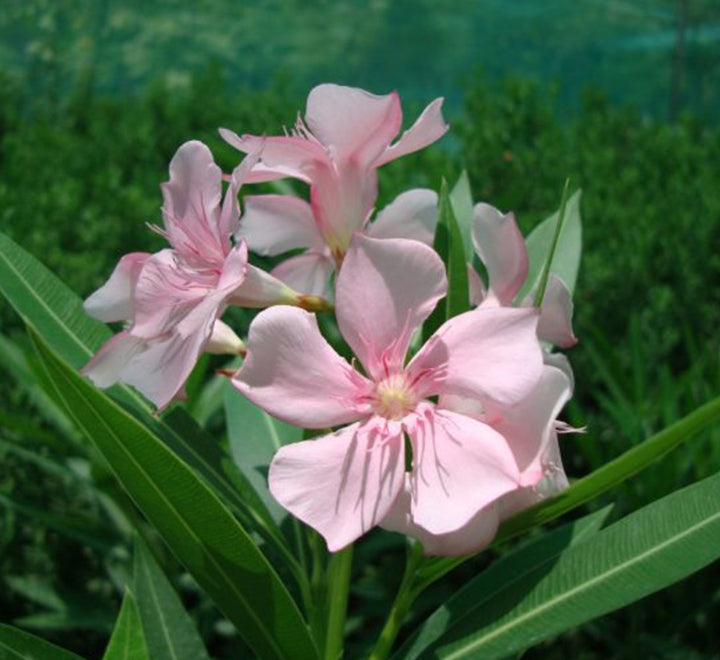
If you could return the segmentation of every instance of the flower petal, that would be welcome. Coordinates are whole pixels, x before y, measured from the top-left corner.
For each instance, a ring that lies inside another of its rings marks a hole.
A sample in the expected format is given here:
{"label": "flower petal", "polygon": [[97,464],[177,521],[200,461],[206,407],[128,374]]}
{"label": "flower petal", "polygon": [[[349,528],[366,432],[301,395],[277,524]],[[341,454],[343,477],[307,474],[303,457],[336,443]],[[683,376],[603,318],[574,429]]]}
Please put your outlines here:
{"label": "flower petal", "polygon": [[528,269],[528,256],[524,240],[518,228],[513,214],[504,215],[488,204],[480,203],[475,206],[474,213],[473,238],[476,251],[487,269],[490,293],[503,305],[509,306],[527,277]]}
{"label": "flower petal", "polygon": [[134,313],[133,291],[142,267],[151,255],[147,253],[129,253],[121,258],[106,283],[87,298],[83,306],[86,313],[103,322],[132,321]]}
{"label": "flower petal", "polygon": [[374,238],[404,238],[417,240],[428,245],[432,245],[438,218],[438,196],[434,191],[427,189],[414,189],[402,193],[379,213],[374,221],[367,225],[365,233]]}
{"label": "flower petal", "polygon": [[194,140],[183,144],[174,155],[169,165],[170,179],[161,185],[164,200],[163,213],[166,237],[174,248],[186,257],[200,255],[206,259],[223,259],[230,247],[230,234],[221,235],[219,227],[221,205],[222,181],[222,172],[214,162],[209,148],[201,142]]}
{"label": "flower petal", "polygon": [[133,358],[144,350],[146,344],[146,340],[130,335],[127,330],[116,334],[103,344],[81,370],[98,388],[108,388],[120,380],[123,369]]}
{"label": "flower petal", "polygon": [[320,144],[302,137],[282,136],[263,137],[246,134],[241,137],[229,129],[219,128],[220,135],[228,144],[245,153],[260,153],[260,160],[254,167],[246,182],[255,183],[286,177],[292,177],[309,182],[308,168],[313,169],[315,161],[328,162],[328,157]]}
{"label": "flower petal", "polygon": [[542,351],[536,335],[538,312],[533,308],[481,308],[453,317],[440,327],[416,355],[407,367],[411,378],[424,379],[425,395],[438,394],[453,394],[478,399],[484,405],[489,402],[505,405],[512,405],[520,401],[532,391],[541,376],[543,362]]}
{"label": "flower petal", "polygon": [[261,312],[251,324],[247,343],[248,357],[233,379],[233,385],[251,401],[279,419],[304,428],[326,428],[358,420],[370,409],[363,399],[372,385],[337,354],[320,334],[315,316],[303,310],[287,306],[278,306]]}
{"label": "flower petal", "polygon": [[542,303],[540,318],[538,326],[538,335],[541,340],[546,341],[563,348],[568,348],[574,345],[578,341],[572,329],[573,304],[571,294],[561,279],[555,275],[551,273]]}
{"label": "flower petal", "polygon": [[324,242],[315,225],[312,209],[306,201],[296,197],[281,195],[261,195],[257,196],[245,196],[244,201],[245,209],[237,236],[245,238],[251,250],[261,255],[272,256],[297,248],[311,248],[322,249]]}
{"label": "flower petal", "polygon": [[423,111],[411,128],[404,132],[398,141],[384,152],[373,165],[378,167],[399,157],[421,149],[436,141],[446,133],[449,127],[442,117],[442,110],[443,98],[438,98],[429,104]]}
{"label": "flower petal", "polygon": [[438,255],[429,247],[416,241],[401,239],[375,239],[356,234],[345,257],[337,279],[336,302],[338,323],[342,334],[369,373],[378,380],[388,369],[397,369],[402,366],[406,350],[412,335],[432,311],[439,299],[446,294],[447,284],[444,266]]}
{"label": "flower petal", "polygon": [[319,252],[309,251],[303,254],[286,259],[272,270],[271,274],[275,277],[302,294],[314,295],[328,299],[332,299],[332,291],[330,285],[330,279],[335,267],[332,259]]}
{"label": "flower petal", "polygon": [[229,303],[244,307],[261,308],[279,304],[286,304],[293,305],[298,303],[298,293],[278,278],[252,265],[248,265],[244,281],[232,293],[229,299]]}
{"label": "flower petal", "polygon": [[337,162],[346,161],[352,158],[358,163],[369,165],[385,151],[399,131],[402,123],[402,115],[399,98],[396,92],[381,96],[372,94],[361,89],[331,84],[322,84],[312,89],[308,97],[305,119],[309,128],[317,139],[330,150],[333,160]]}
{"label": "flower petal", "polygon": [[500,412],[499,420],[491,425],[505,437],[515,457],[520,472],[536,471],[541,479],[542,474],[542,462],[551,441],[555,436],[554,425],[556,418],[571,396],[571,382],[561,370],[544,364],[540,379],[533,391],[523,400],[517,404]]}
{"label": "flower petal", "polygon": [[402,488],[404,468],[402,435],[388,436],[372,420],[368,425],[354,424],[335,433],[315,439],[284,446],[277,452],[270,466],[269,479],[270,491],[280,504],[301,520],[315,529],[326,539],[329,551],[333,552],[341,549],[368,531],[384,518]]}
{"label": "flower petal", "polygon": [[436,410],[417,417],[413,428],[408,429],[413,449],[413,468],[410,481],[411,499],[411,514],[413,522],[433,534],[445,534],[459,529],[468,523],[481,510],[506,493],[518,488],[520,476],[513,455],[504,438],[490,427],[469,417],[445,410]]}
{"label": "flower petal", "polygon": [[[475,553],[490,544],[496,534],[499,522],[499,517],[496,502],[482,509],[467,523],[455,531],[443,534],[433,534],[413,522],[411,512],[410,476],[406,475],[405,485],[390,511],[379,524],[383,529],[400,533],[413,537],[421,543],[426,556],[464,556]],[[501,499],[519,491],[513,491]]]}

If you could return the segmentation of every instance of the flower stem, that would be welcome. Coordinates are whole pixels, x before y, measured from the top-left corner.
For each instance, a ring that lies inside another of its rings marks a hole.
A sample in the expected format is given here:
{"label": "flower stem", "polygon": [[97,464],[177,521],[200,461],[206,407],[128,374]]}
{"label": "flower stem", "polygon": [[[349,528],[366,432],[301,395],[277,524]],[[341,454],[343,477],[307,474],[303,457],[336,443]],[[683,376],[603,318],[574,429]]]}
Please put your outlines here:
{"label": "flower stem", "polygon": [[324,655],[325,660],[337,660],[342,657],[343,653],[344,632],[353,554],[353,544],[332,555],[329,560],[327,578],[327,622]]}
{"label": "flower stem", "polygon": [[384,660],[388,657],[399,631],[402,626],[412,604],[419,593],[413,586],[416,569],[423,560],[421,543],[412,543],[408,553],[404,575],[396,597],[386,622],[375,646],[367,660]]}

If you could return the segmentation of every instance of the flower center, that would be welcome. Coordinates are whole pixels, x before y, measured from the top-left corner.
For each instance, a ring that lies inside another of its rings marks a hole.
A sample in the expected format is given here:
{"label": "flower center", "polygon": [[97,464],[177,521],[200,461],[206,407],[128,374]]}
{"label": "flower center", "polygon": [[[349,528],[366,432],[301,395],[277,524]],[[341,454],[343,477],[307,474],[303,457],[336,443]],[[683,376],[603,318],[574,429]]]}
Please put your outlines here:
{"label": "flower center", "polygon": [[381,416],[393,420],[399,420],[413,410],[417,404],[418,397],[409,385],[404,374],[394,374],[377,383],[373,404],[374,411]]}

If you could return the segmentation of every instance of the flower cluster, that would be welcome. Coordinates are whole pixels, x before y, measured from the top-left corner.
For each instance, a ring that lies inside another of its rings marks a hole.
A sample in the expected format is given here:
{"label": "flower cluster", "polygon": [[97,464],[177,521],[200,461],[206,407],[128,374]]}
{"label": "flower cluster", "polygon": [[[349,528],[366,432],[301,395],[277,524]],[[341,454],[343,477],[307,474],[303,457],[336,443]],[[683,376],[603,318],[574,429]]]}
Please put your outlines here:
{"label": "flower cluster", "polygon": [[[341,549],[376,525],[418,538],[428,554],[455,555],[470,553],[489,543],[503,518],[566,486],[556,435],[569,427],[555,420],[572,392],[572,373],[564,357],[550,350],[551,345],[569,347],[576,341],[571,328],[572,302],[563,281],[551,277],[541,307],[517,298],[528,274],[527,249],[513,217],[484,204],[476,205],[472,240],[488,275],[486,284],[470,266],[470,296],[475,308],[448,320],[419,348],[418,331],[447,291],[446,267],[431,246],[437,221],[437,195],[428,189],[407,190],[373,218],[380,165],[433,143],[447,131],[438,98],[397,141],[403,118],[397,93],[378,97],[358,89],[325,84],[310,91],[305,116],[288,136],[241,136],[221,128],[223,139],[247,155],[231,175],[224,177],[204,144],[192,141],[181,146],[170,165],[170,180],[162,186],[164,228],[156,228],[172,246],[155,254],[132,253],[122,258],[107,283],[86,300],[86,311],[102,321],[124,321],[127,327],[102,347],[83,370],[101,387],[121,380],[136,387],[161,408],[177,397],[202,351],[247,355],[231,381],[238,391],[273,416],[305,429],[328,429],[319,437],[280,448],[270,465],[269,486],[278,503],[323,535],[331,551]],[[309,202],[285,194],[245,196],[240,218],[239,186],[290,176],[309,184]],[[357,359],[347,363],[323,337],[313,312],[330,309],[333,300],[340,333]],[[233,304],[266,308],[252,322],[245,345],[220,318],[227,307]],[[303,247],[266,274],[248,263],[248,249],[263,255],[278,255]]]}

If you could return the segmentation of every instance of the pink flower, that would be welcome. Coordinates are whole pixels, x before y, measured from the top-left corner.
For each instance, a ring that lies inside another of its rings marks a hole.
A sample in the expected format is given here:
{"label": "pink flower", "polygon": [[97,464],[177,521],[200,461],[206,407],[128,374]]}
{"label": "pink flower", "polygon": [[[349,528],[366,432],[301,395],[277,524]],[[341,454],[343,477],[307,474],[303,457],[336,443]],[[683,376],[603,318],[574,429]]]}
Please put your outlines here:
{"label": "pink flower", "polygon": [[[247,241],[249,249],[265,256],[274,256],[296,248],[307,248],[302,254],[285,259],[271,271],[273,275],[297,291],[330,299],[334,298],[331,278],[336,268],[336,262],[319,229],[311,205],[297,197],[277,195],[245,196],[245,208],[240,228],[237,235]],[[431,245],[433,240],[438,213],[436,192],[428,189],[414,189],[401,194],[378,214],[374,221],[364,224],[363,231],[366,235],[378,238],[410,238]]]}
{"label": "pink flower", "polygon": [[563,467],[558,444],[558,429],[576,431],[556,421],[557,416],[572,394],[572,376],[569,366],[562,355],[547,356],[540,380],[528,396],[513,406],[482,405],[477,401],[466,397],[446,396],[441,399],[440,405],[483,422],[491,427],[505,438],[512,452],[524,483],[531,484],[507,493],[479,511],[463,527],[449,533],[434,534],[414,523],[410,514],[411,492],[408,480],[392,512],[381,523],[383,528],[413,536],[422,543],[426,555],[462,556],[476,552],[489,544],[494,537],[500,522],[518,512],[567,487],[568,483]]}
{"label": "pink flower", "polygon": [[299,117],[292,135],[279,137],[240,136],[226,129],[220,129],[221,136],[230,144],[246,154],[262,150],[262,160],[253,167],[253,181],[262,181],[291,176],[310,183],[310,196],[316,230],[335,261],[339,263],[354,233],[365,225],[377,198],[377,168],[401,156],[423,148],[440,138],[448,130],[441,113],[442,99],[436,99],[426,108],[412,127],[405,132],[395,144],[390,144],[400,131],[403,118],[397,92],[382,96],[376,96],[360,89],[330,84],[316,86],[309,94],[304,123]]}
{"label": "pink flower", "polygon": [[[337,315],[340,331],[364,368],[365,376],[339,356],[321,336],[314,316],[296,308],[280,307],[263,311],[250,326],[247,360],[232,381],[237,389],[260,407],[284,421],[307,428],[324,428],[350,424],[331,434],[280,448],[270,465],[270,491],[284,507],[323,535],[331,551],[339,550],[382,521],[394,510],[406,480],[405,437],[412,449],[412,470],[407,474],[410,521],[433,534],[445,534],[463,527],[480,511],[505,494],[528,485],[505,438],[486,423],[442,406],[443,396],[470,397],[485,406],[512,406],[531,393],[542,373],[542,352],[536,337],[537,311],[530,309],[482,309],[463,314],[446,322],[406,365],[405,361],[410,340],[447,289],[444,265],[434,251],[419,242],[402,239],[379,240],[357,235],[351,244],[337,279]],[[440,396],[439,405],[430,398]]]}
{"label": "pink flower", "polygon": [[237,230],[239,220],[238,189],[257,158],[250,156],[234,171],[226,195],[222,200],[222,174],[205,145],[195,140],[181,145],[170,164],[170,180],[162,185],[164,229],[155,229],[167,238],[172,247],[154,254],[132,253],[123,257],[106,283],[85,301],[85,311],[104,322],[125,321],[129,326],[104,344],[82,370],[100,387],[107,387],[120,380],[134,386],[159,407],[164,407],[178,395],[202,351],[240,353],[244,345],[220,319],[228,304],[237,303],[247,306],[264,306],[280,302],[298,303],[298,295],[285,285],[247,263],[247,248],[243,241],[234,246],[230,236]]}
{"label": "pink flower", "polygon": [[[478,203],[474,210],[473,240],[477,254],[485,266],[488,274],[488,285],[487,289],[474,270],[470,269],[471,300],[482,307],[515,305],[524,307],[533,305],[533,292],[523,300],[514,303],[514,299],[526,280],[528,272],[528,255],[524,240],[512,213],[505,215],[488,204]],[[555,275],[550,275],[542,304],[538,332],[539,339],[564,348],[573,346],[577,341],[572,329],[572,318],[573,306],[571,295],[563,281]]]}

